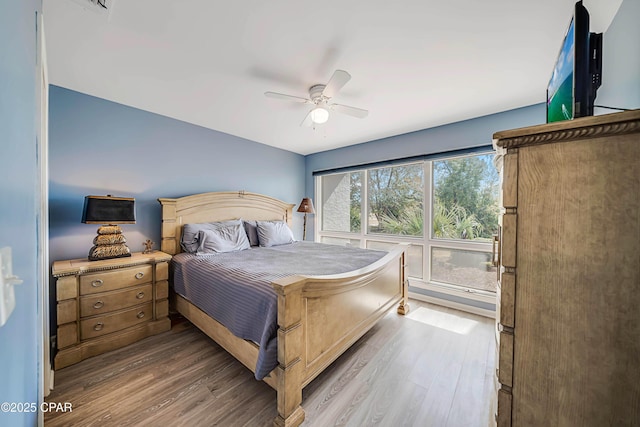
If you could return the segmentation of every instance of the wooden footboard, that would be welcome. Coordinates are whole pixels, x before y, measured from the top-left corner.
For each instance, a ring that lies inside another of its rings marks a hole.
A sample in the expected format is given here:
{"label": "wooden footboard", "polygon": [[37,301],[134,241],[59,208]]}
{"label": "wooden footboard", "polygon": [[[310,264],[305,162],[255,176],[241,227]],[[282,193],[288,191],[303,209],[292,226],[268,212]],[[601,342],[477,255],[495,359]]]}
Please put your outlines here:
{"label": "wooden footboard", "polygon": [[[278,297],[278,356],[279,366],[263,380],[277,391],[278,416],[274,421],[275,426],[297,426],[304,421],[304,411],[301,406],[302,398],[302,389],[398,304],[397,311],[401,314],[408,313],[407,292],[407,282],[405,276],[405,254],[408,244],[398,246],[379,261],[365,268],[349,273],[327,276],[291,276],[272,283]],[[181,296],[176,295],[174,307],[184,316],[247,367],[254,372],[259,348],[254,343],[238,338],[222,325]]]}
{"label": "wooden footboard", "polygon": [[327,276],[292,276],[272,283],[278,297],[278,357],[279,365],[277,369],[278,415],[273,424],[280,426],[298,426],[304,419],[304,412],[301,406],[302,389],[364,334],[393,307],[398,304],[398,312],[404,314],[408,312],[407,295],[407,286],[405,278],[405,253],[408,245],[400,245],[377,262],[365,268],[349,273]]}

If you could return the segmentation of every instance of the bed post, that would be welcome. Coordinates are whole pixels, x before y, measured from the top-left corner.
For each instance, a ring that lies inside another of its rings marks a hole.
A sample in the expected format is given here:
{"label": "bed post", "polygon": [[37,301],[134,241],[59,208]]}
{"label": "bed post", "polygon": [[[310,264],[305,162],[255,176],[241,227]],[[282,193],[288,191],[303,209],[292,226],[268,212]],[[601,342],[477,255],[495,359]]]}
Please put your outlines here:
{"label": "bed post", "polygon": [[162,216],[161,239],[161,251],[174,255],[174,254],[178,253],[178,240],[181,236],[176,236],[176,225],[177,219],[176,204],[177,200],[168,198],[159,198],[158,200],[162,206]]}
{"label": "bed post", "polygon": [[278,415],[274,421],[274,426],[285,427],[297,427],[304,421],[305,413],[301,406],[302,398],[302,387],[305,361],[303,351],[303,336],[302,313],[303,308],[302,289],[305,279],[298,276],[294,276],[274,281],[272,285],[278,297],[278,348],[277,405]]}
{"label": "bed post", "polygon": [[407,254],[405,249],[403,253],[400,258],[400,272],[402,287],[402,297],[400,301],[399,305],[397,309],[397,313],[403,315],[409,313],[410,309],[408,301],[408,280],[406,274],[406,266],[405,259]]}

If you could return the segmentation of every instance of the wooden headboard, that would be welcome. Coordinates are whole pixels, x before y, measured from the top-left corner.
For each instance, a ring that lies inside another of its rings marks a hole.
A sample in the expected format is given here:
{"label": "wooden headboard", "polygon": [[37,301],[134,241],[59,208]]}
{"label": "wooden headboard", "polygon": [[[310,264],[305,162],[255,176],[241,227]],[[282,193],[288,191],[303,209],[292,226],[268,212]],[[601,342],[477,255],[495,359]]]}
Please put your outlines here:
{"label": "wooden headboard", "polygon": [[255,193],[239,191],[237,192],[214,192],[197,194],[178,198],[159,198],[158,200],[162,206],[161,251],[174,255],[181,252],[180,240],[182,231],[182,225],[190,223],[202,223],[234,219],[261,220],[285,220],[291,228],[293,204],[289,204],[271,197]]}

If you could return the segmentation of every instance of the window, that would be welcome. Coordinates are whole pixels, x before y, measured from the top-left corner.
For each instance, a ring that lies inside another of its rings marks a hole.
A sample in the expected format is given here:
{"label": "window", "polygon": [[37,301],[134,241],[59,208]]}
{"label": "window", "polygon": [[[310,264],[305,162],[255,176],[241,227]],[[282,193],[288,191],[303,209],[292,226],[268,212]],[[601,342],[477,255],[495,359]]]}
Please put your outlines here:
{"label": "window", "polygon": [[432,207],[433,217],[433,237],[454,239],[487,241],[497,232],[498,220],[498,187],[499,183],[497,171],[493,165],[491,155],[480,155],[437,161],[433,161],[433,203]]}
{"label": "window", "polygon": [[367,225],[369,233],[378,233],[400,235],[423,236],[423,200],[424,196],[423,171],[423,164],[410,164],[400,166],[372,169],[368,171],[368,208]]}
{"label": "window", "polygon": [[431,280],[435,282],[446,283],[463,287],[494,292],[496,291],[496,275],[495,268],[491,263],[491,254],[483,251],[467,250],[437,247],[431,247]]}
{"label": "window", "polygon": [[492,262],[491,237],[498,231],[498,175],[493,165],[493,154],[485,153],[408,163],[323,175],[316,178],[317,194],[321,195],[317,208],[320,224],[316,239],[322,242],[385,250],[395,243],[405,242],[410,244],[407,260],[410,286],[441,290],[447,288],[489,298],[496,289],[496,272]]}
{"label": "window", "polygon": [[360,232],[361,224],[361,194],[362,178],[363,172],[353,172],[328,175],[323,177],[321,195],[321,204],[323,213],[322,217],[321,230],[335,232],[351,232],[356,233]]}
{"label": "window", "polygon": [[[423,279],[423,245],[417,244],[411,244],[406,252],[407,266],[407,274],[411,277],[419,279]],[[386,241],[366,240],[366,248],[368,249],[383,250],[388,251],[397,243]]]}
{"label": "window", "polygon": [[498,229],[498,217],[499,211],[498,200],[499,178],[492,161],[492,155],[486,154],[433,161],[433,167],[431,216],[432,220],[432,241],[430,257],[430,281],[457,286],[467,289],[496,292],[495,268],[491,262],[492,255],[487,244]]}

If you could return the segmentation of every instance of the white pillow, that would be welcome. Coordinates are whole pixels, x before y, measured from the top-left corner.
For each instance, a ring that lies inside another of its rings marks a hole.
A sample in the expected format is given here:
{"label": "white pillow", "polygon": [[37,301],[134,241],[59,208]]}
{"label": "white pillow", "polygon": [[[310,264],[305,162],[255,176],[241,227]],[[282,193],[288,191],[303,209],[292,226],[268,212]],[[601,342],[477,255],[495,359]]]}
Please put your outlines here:
{"label": "white pillow", "polygon": [[292,243],[294,242],[293,234],[287,224],[283,221],[257,221],[257,233],[260,247],[266,247],[275,246]]}
{"label": "white pillow", "polygon": [[251,248],[245,231],[243,225],[240,223],[226,226],[223,226],[213,229],[200,230],[198,234],[199,246],[198,244],[197,254],[211,254],[238,251]]}

